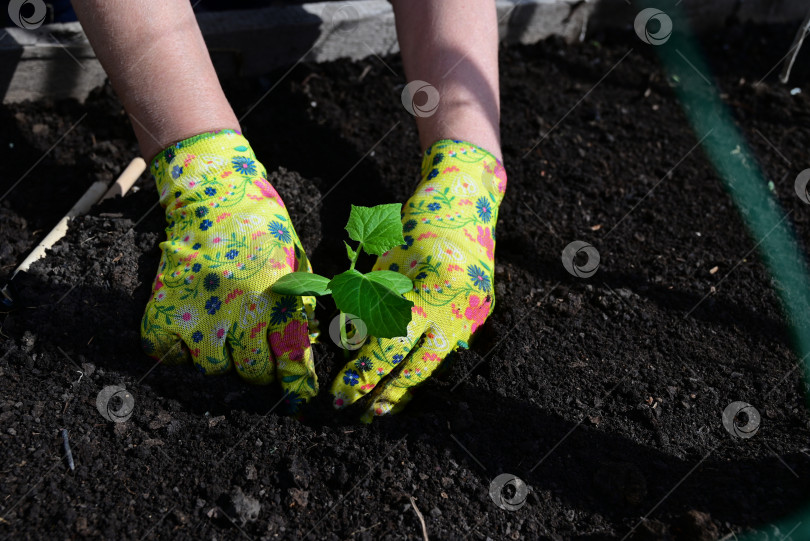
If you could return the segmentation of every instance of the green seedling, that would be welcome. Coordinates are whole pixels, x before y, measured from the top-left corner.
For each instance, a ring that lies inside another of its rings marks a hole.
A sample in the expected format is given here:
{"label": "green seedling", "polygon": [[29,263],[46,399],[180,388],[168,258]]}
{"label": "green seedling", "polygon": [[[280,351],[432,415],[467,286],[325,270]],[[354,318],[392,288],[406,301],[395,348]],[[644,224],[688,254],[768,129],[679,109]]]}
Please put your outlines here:
{"label": "green seedling", "polygon": [[354,268],[361,250],[371,255],[380,255],[397,246],[405,244],[401,219],[401,204],[387,204],[373,207],[352,206],[346,229],[351,239],[359,243],[355,250],[344,241],[350,265],[348,270],[331,278],[307,272],[293,272],[282,277],[270,288],[273,292],[284,295],[307,296],[332,296],[340,312],[340,334],[342,343],[347,345],[346,314],[351,314],[359,318],[366,326],[369,335],[379,338],[389,338],[405,336],[412,317],[413,303],[401,295],[413,289],[413,283],[407,276],[390,270],[375,271],[363,274]]}

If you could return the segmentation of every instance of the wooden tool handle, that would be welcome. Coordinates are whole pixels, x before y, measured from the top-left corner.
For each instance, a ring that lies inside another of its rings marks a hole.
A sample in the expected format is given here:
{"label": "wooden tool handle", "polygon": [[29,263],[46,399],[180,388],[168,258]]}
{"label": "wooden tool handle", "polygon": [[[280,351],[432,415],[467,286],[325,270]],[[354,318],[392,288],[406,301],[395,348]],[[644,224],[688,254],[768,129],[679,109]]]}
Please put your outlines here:
{"label": "wooden tool handle", "polygon": [[102,197],[101,201],[118,196],[122,196],[126,194],[132,186],[137,180],[146,168],[146,163],[142,157],[135,157],[120,175],[116,181]]}
{"label": "wooden tool handle", "polygon": [[14,271],[12,278],[22,271],[27,271],[31,264],[44,256],[46,251],[52,247],[67,234],[69,221],[74,218],[85,214],[96,203],[109,198],[126,194],[131,187],[145,169],[147,164],[141,157],[134,158],[109,189],[107,184],[102,181],[95,182],[90,187],[81,197],[68,212]]}

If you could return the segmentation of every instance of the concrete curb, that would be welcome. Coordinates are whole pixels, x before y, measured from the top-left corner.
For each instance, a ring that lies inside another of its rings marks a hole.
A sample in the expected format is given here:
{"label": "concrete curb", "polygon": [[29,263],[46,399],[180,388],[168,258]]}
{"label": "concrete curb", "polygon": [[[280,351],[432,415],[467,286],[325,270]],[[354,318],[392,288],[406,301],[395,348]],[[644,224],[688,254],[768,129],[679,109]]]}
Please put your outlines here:
{"label": "concrete curb", "polygon": [[[348,2],[319,2],[295,6],[275,6],[262,9],[199,14],[198,20],[220,77],[261,75],[273,69],[303,60],[321,62],[344,58],[357,60],[372,55],[385,55],[398,51],[392,9],[387,0],[355,0]],[[10,26],[0,36],[0,89],[5,104],[28,100],[74,98],[83,101],[91,90],[104,83],[105,75],[90,46],[79,23],[59,23],[28,30]],[[501,40],[512,43],[533,43],[551,36],[559,36],[570,42],[583,39],[593,30],[604,28],[623,28],[632,31],[632,22],[638,10],[623,0],[496,0]],[[802,0],[717,0],[710,2],[699,0],[683,0],[681,5],[697,32],[715,28],[733,15],[742,21],[772,23],[800,22],[806,16],[807,6]]]}

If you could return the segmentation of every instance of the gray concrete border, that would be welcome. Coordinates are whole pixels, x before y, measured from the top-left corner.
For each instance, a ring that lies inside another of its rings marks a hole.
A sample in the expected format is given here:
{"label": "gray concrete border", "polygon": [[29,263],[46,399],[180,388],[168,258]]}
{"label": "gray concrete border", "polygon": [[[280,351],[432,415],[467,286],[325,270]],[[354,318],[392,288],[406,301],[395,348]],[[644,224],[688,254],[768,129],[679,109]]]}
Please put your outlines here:
{"label": "gray concrete border", "polygon": [[[303,60],[322,62],[341,58],[360,59],[374,54],[382,56],[398,50],[391,7],[387,0],[354,0],[345,2],[319,2],[295,6],[276,6],[252,10],[199,14],[198,20],[220,77],[261,75],[273,69]],[[79,23],[60,23],[29,30],[11,27],[0,33],[0,88],[4,103],[71,97],[83,101],[90,91],[103,83],[105,76],[83,32]],[[583,39],[591,32],[600,28],[622,28],[631,31],[637,9],[624,0],[496,0],[501,39],[511,43],[533,43],[551,36],[559,36],[570,42]],[[681,5],[696,30],[705,31],[717,27],[733,15],[740,20],[771,23],[801,22],[809,8],[804,0],[682,0]]]}

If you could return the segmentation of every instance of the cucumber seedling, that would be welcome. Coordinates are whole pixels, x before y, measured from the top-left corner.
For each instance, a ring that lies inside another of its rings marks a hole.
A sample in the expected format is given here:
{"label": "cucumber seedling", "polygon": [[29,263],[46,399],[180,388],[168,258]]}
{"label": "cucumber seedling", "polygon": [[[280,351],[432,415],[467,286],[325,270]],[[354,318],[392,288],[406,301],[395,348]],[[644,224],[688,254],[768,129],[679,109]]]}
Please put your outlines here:
{"label": "cucumber seedling", "polygon": [[365,274],[356,270],[355,266],[361,251],[378,256],[397,246],[405,244],[401,219],[401,204],[386,204],[372,207],[352,206],[346,229],[351,239],[359,243],[355,250],[344,241],[350,265],[348,270],[331,278],[307,272],[293,272],[280,278],[270,289],[277,294],[300,296],[332,296],[340,313],[340,334],[342,344],[347,345],[346,314],[358,317],[365,325],[369,335],[379,338],[391,338],[405,336],[412,317],[413,302],[404,298],[402,294],[412,290],[413,286],[411,279],[400,273],[388,270],[373,271]]}

